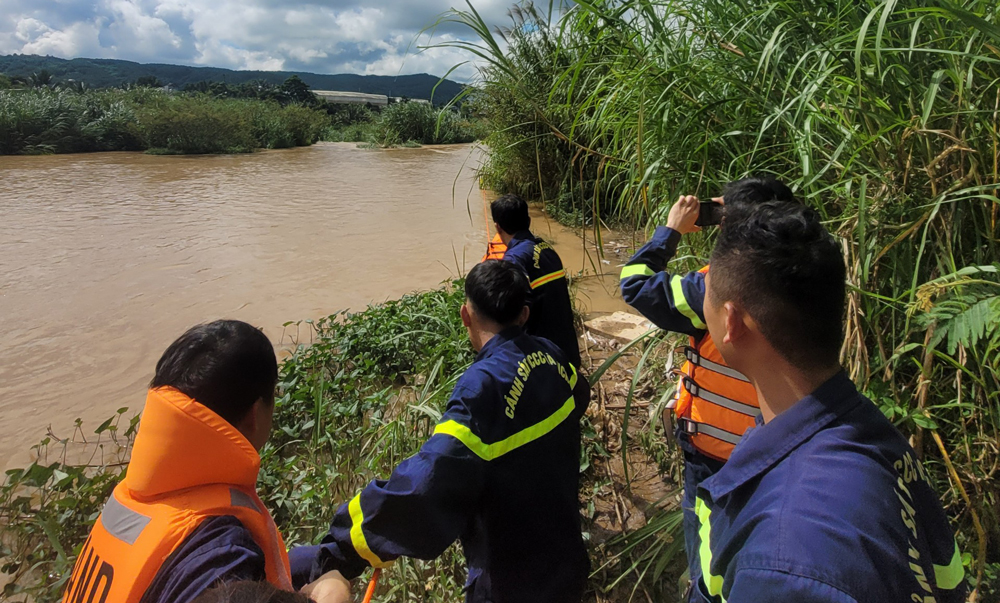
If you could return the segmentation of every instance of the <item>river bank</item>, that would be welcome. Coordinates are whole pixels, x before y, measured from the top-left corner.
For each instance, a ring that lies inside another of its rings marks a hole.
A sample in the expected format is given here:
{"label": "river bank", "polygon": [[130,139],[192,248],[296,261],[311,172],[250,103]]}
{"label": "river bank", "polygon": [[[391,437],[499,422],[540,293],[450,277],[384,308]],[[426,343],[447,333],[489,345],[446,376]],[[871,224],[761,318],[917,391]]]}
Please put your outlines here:
{"label": "river bank", "polygon": [[[480,259],[487,238],[484,195],[466,170],[475,150],[467,146],[366,152],[347,144],[318,147],[241,157],[188,159],[127,155],[27,158],[1,169],[22,195],[6,200],[20,235],[0,258],[21,257],[18,266],[1,266],[12,276],[12,286],[0,302],[20,312],[8,326],[17,346],[0,360],[0,387],[7,388],[5,447],[10,447],[7,478],[0,492],[0,532],[7,597],[41,601],[55,600],[91,522],[126,467],[145,387],[159,351],[189,324],[225,315],[261,323],[282,354],[279,401],[272,442],[262,453],[261,493],[290,543],[311,541],[324,530],[333,505],[413,452],[426,437],[472,351],[457,316],[462,283],[450,281]],[[650,543],[623,553],[623,534],[653,535],[652,544],[671,539],[661,528],[672,521],[671,455],[657,427],[660,384],[632,377],[641,352],[637,347],[608,369],[622,343],[585,330],[581,339],[587,372],[601,374],[585,423],[584,483],[581,493],[588,539],[601,570],[593,581],[592,601],[625,601],[632,586],[615,585]],[[587,317],[625,308],[617,292],[617,268],[630,243],[604,232],[605,257],[596,253],[592,232],[585,237],[553,221],[537,207],[532,210],[534,232],[553,243],[573,277],[577,311]],[[401,561],[383,582],[384,594],[428,591],[428,602],[459,599],[465,569],[458,548],[432,563]],[[81,173],[102,184],[113,172],[117,188],[79,186]],[[51,425],[50,437],[27,458],[28,447],[43,438],[45,424]],[[459,172],[456,200],[441,194]],[[29,182],[48,181],[47,202]],[[288,172],[276,175],[269,159],[278,159]],[[279,322],[295,316],[314,318],[291,323]],[[663,579],[661,591],[671,592],[671,579]],[[52,320],[37,320],[43,306]],[[29,263],[32,252],[48,254]],[[454,269],[439,259],[451,256]]]}

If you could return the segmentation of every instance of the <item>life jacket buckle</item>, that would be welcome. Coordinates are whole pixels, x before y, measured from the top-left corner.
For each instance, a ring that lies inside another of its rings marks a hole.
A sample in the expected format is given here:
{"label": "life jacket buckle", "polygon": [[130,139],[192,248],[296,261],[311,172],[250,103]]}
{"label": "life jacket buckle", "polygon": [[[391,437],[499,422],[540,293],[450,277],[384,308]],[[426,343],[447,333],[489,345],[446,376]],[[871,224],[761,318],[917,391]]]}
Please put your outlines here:
{"label": "life jacket buckle", "polygon": [[698,397],[700,393],[700,387],[694,381],[690,376],[685,375],[683,378],[683,384],[686,390],[694,397]]}
{"label": "life jacket buckle", "polygon": [[685,346],[684,353],[686,360],[697,366],[698,366],[701,358],[697,351],[693,347],[689,346]]}
{"label": "life jacket buckle", "polygon": [[698,424],[690,419],[683,417],[679,417],[677,420],[677,424],[682,432],[689,435],[696,435],[698,432]]}

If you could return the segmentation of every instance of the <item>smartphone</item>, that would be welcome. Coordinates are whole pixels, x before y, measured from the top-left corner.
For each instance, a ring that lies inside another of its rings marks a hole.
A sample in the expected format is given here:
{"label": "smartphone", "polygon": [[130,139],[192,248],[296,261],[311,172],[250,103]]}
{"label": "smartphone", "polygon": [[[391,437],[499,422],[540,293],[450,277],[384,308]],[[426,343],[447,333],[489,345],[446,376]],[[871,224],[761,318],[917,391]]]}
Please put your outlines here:
{"label": "smartphone", "polygon": [[721,223],[723,212],[723,204],[712,201],[700,202],[699,215],[695,223],[698,226],[702,227],[706,226],[717,225]]}

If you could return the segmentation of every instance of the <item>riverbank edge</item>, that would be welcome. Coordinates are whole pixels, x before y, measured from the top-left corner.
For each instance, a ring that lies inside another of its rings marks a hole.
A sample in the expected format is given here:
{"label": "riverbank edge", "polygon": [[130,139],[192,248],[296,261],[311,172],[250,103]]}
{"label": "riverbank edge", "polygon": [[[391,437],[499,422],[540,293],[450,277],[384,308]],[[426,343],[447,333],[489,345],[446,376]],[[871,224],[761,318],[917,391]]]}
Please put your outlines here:
{"label": "riverbank edge", "polygon": [[[314,321],[287,324],[309,326],[309,343],[292,342],[292,354],[281,363],[274,433],[263,453],[259,490],[290,544],[310,541],[323,533],[337,501],[346,501],[370,479],[387,476],[396,463],[412,454],[429,435],[458,376],[472,360],[472,352],[456,312],[464,297],[460,278],[432,290],[411,294],[353,313],[339,313]],[[33,451],[38,460],[25,467],[8,470],[0,490],[0,571],[8,575],[3,595],[39,601],[57,600],[85,537],[114,486],[123,478],[140,415],[123,408],[92,430],[78,420],[74,433],[65,439],[50,433]],[[672,470],[659,438],[642,436],[642,430],[656,431],[646,416],[625,422],[626,394],[621,385],[632,380],[628,366],[635,366],[636,356],[616,356],[617,343],[591,335],[583,339],[591,373],[609,358],[620,361],[595,386],[595,400],[584,421],[581,499],[594,566],[600,568],[592,583],[594,600],[618,600],[601,591],[614,582],[626,560],[612,555],[623,543],[614,540],[645,525],[672,505],[659,500],[667,490],[659,476]],[[461,597],[465,568],[457,545],[434,562],[401,561],[382,584],[385,592],[436,589],[429,601],[453,601]],[[656,488],[632,495],[623,470],[625,461],[641,479],[661,482]],[[637,410],[644,407],[657,387],[647,383],[633,402]],[[92,451],[86,463],[69,461],[85,451]],[[631,443],[621,437],[623,428],[636,436]],[[632,459],[620,453],[623,441]]]}

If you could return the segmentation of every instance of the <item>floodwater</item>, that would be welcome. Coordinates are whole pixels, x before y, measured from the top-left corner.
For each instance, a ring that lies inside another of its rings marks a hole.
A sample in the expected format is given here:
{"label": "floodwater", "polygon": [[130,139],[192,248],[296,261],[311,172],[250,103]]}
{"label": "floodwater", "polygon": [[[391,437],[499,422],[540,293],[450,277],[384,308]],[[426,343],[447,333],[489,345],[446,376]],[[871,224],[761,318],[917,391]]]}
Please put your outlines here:
{"label": "floodwater", "polygon": [[[429,288],[470,268],[484,254],[486,239],[483,196],[473,177],[480,153],[469,145],[364,151],[351,144],[322,143],[311,147],[236,156],[162,157],[125,153],[0,158],[0,416],[0,466],[15,466],[28,460],[28,448],[45,436],[47,428],[63,438],[72,435],[74,418],[83,418],[85,435],[121,406],[139,410],[156,361],[167,345],[190,325],[223,317],[241,319],[261,327],[279,348],[295,333],[281,325],[394,298],[410,291]],[[535,232],[554,241],[570,271],[618,270],[585,253],[580,237],[536,214]],[[589,312],[618,310],[622,301],[612,299],[616,278],[582,278],[582,307]]]}

